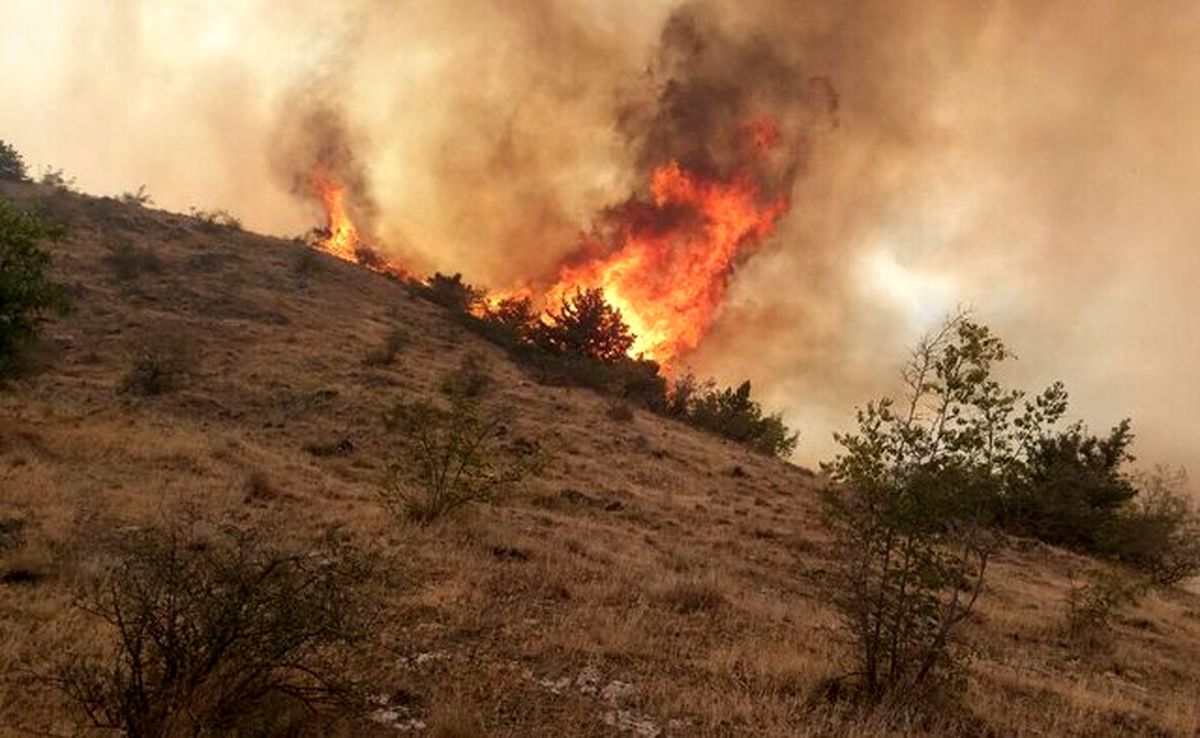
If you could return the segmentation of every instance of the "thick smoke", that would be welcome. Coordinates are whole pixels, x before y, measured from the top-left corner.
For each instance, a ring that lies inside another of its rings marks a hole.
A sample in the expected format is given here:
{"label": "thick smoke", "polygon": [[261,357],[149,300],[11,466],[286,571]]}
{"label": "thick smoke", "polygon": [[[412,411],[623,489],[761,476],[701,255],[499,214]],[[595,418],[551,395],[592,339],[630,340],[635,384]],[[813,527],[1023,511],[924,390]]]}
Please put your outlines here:
{"label": "thick smoke", "polygon": [[328,91],[317,89],[297,92],[286,99],[278,130],[272,140],[272,148],[268,153],[281,179],[289,184],[290,191],[300,199],[316,201],[314,190],[314,176],[330,180],[345,188],[350,214],[368,244],[373,243],[379,211],[365,164],[357,153],[367,148],[365,141],[351,129],[342,111],[336,107],[335,97]]}
{"label": "thick smoke", "polygon": [[[13,72],[0,79],[0,137],[12,140],[36,164],[63,166],[89,191],[120,192],[145,182],[162,206],[226,207],[257,228],[290,236],[321,223],[311,204],[293,194],[295,172],[279,164],[281,146],[320,156],[322,145],[347,155],[377,204],[371,227],[379,246],[423,267],[460,271],[483,284],[502,285],[551,272],[600,211],[643,191],[646,170],[667,157],[718,173],[733,165],[741,126],[763,114],[779,120],[779,147],[758,174],[793,207],[774,241],[738,268],[714,330],[691,361],[730,382],[746,376],[803,431],[802,461],[829,455],[828,431],[850,423],[854,404],[895,387],[895,371],[912,339],[959,303],[973,304],[1022,357],[1011,379],[1032,388],[1060,377],[1074,393],[1074,408],[1098,428],[1132,415],[1143,461],[1177,462],[1200,470],[1200,449],[1190,429],[1200,408],[1200,335],[1189,322],[1199,312],[1200,150],[1194,139],[1200,120],[1200,6],[1191,0],[1069,2],[1065,0],[859,0],[652,2],[517,1],[288,3],[224,0],[201,4],[20,0],[0,5],[0,63]],[[330,143],[305,136],[327,124],[346,135]]]}

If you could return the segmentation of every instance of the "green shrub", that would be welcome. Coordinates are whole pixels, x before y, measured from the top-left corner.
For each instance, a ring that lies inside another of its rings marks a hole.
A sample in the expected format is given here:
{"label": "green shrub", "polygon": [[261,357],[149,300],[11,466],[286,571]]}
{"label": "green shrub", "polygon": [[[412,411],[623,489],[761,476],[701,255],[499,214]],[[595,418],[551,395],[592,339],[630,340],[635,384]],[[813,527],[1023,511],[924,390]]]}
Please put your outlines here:
{"label": "green shrub", "polygon": [[380,491],[381,500],[390,509],[421,523],[428,523],[469,503],[491,500],[498,493],[517,483],[539,466],[540,456],[502,448],[502,441],[508,432],[504,414],[484,409],[478,397],[454,392],[449,398],[449,407],[443,407],[424,400],[397,403],[385,417],[386,428],[399,441],[400,457],[391,465]]}
{"label": "green shrub", "polygon": [[760,405],[751,398],[751,384],[747,380],[736,389],[728,388],[718,390],[710,386],[691,399],[685,418],[691,424],[747,446],[764,454],[786,457],[793,453],[798,441],[798,434],[790,433],[779,414],[764,416]]}
{"label": "green shrub", "polygon": [[80,610],[96,623],[105,648],[64,655],[43,680],[64,693],[95,726],[122,731],[129,736],[246,734],[288,716],[346,704],[354,689],[341,666],[345,651],[362,636],[366,601],[358,593],[370,570],[364,558],[333,534],[316,547],[292,550],[270,544],[261,534],[228,528],[211,537],[149,528],[126,533],[110,544],[111,552],[99,578],[84,587],[78,599]]}
{"label": "green shrub", "polygon": [[1119,510],[1135,496],[1136,490],[1131,482],[1122,472],[1122,464],[1131,459],[1129,447],[1133,439],[1128,419],[1112,429],[1108,436],[1103,438],[1088,434],[1079,423],[1057,433],[1034,436],[1026,442],[1004,498],[1004,521],[1009,530],[1053,544],[1091,552],[1100,552],[1104,546],[1102,541],[1103,531]]}
{"label": "green shrub", "polygon": [[0,180],[22,182],[28,181],[27,168],[22,154],[12,145],[6,141],[0,140]]}
{"label": "green shrub", "polygon": [[824,467],[834,485],[825,496],[825,514],[835,542],[834,569],[828,581],[829,596],[853,645],[854,672],[868,701],[890,700],[911,701],[944,684],[957,673],[965,655],[957,646],[959,631],[981,592],[994,538],[986,529],[986,508],[1000,486],[1010,450],[993,443],[1006,426],[1007,413],[1018,396],[1001,389],[991,377],[992,366],[1008,356],[1006,348],[986,329],[960,314],[921,342],[903,373],[909,395],[899,405],[887,397],[858,411],[858,433],[834,435],[844,452]]}
{"label": "green shrub", "polygon": [[1141,475],[1131,480],[1138,493],[1103,524],[1100,536],[1100,551],[1109,557],[1142,572],[1155,586],[1171,586],[1200,574],[1200,518],[1188,492],[1186,474],[1161,468]]}
{"label": "green shrub", "polygon": [[67,305],[64,292],[49,279],[51,256],[41,243],[60,241],[66,234],[63,228],[46,224],[35,216],[16,209],[6,201],[0,200],[0,376],[10,374],[16,369],[18,350],[37,337],[43,323],[52,311],[62,311]]}

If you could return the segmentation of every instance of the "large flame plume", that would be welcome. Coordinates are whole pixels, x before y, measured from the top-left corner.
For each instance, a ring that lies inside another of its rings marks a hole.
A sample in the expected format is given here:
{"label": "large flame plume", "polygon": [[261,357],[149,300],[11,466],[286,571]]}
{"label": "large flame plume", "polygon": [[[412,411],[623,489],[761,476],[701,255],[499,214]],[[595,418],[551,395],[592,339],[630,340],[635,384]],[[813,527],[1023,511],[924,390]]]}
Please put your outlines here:
{"label": "large flame plume", "polygon": [[769,235],[788,207],[785,199],[763,202],[757,186],[745,172],[726,180],[704,177],[672,161],[652,170],[649,200],[633,199],[603,214],[602,221],[611,235],[590,234],[583,252],[607,254],[562,267],[555,282],[546,290],[546,302],[553,307],[580,289],[601,287],[608,301],[619,310],[636,338],[630,352],[667,365],[699,344],[716,316],[737,258],[746,256]]}

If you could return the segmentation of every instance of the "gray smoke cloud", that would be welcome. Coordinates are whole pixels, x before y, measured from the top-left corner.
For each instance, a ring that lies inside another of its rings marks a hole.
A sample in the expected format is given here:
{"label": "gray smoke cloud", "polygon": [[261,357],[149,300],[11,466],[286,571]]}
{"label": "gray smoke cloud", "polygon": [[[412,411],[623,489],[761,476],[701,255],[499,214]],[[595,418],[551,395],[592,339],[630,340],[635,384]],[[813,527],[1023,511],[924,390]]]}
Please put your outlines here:
{"label": "gray smoke cloud", "polygon": [[911,341],[958,304],[971,304],[1021,355],[1009,378],[1031,390],[1060,377],[1073,392],[1074,410],[1099,429],[1132,415],[1142,459],[1200,466],[1194,419],[1200,409],[1200,334],[1189,323],[1200,310],[1200,212],[1191,201],[1200,189],[1200,150],[1193,138],[1200,120],[1200,7],[1190,0],[1167,0],[1135,7],[1125,2],[890,0],[644,2],[518,1],[287,3],[221,0],[190,8],[148,0],[12,2],[0,6],[0,64],[21,72],[0,78],[0,136],[13,141],[36,164],[63,166],[86,190],[111,194],[146,184],[162,206],[228,207],[255,228],[290,236],[321,224],[319,209],[296,193],[296,177],[312,158],[330,154],[356,183],[356,203],[380,249],[421,269],[464,271],[473,281],[500,286],[553,271],[597,213],[643,190],[645,171],[667,156],[721,173],[738,157],[736,126],[763,114],[779,120],[781,147],[757,174],[791,201],[791,213],[768,245],[738,267],[713,332],[690,361],[697,370],[731,381],[746,377],[803,432],[801,462],[829,456],[828,432],[851,423],[853,405],[895,387],[896,371]]}

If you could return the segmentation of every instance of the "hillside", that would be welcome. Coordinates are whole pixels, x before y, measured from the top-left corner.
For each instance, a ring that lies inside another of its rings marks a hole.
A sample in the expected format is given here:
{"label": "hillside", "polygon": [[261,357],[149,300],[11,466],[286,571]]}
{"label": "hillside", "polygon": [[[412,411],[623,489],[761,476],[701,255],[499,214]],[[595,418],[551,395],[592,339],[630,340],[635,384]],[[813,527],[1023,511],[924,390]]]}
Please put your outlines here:
{"label": "hillside", "polygon": [[[816,577],[826,565],[814,474],[643,411],[627,422],[608,417],[609,401],[587,390],[539,385],[503,353],[397,282],[287,241],[207,225],[194,218],[25,185],[2,185],[0,195],[69,224],[70,236],[54,248],[56,276],[73,294],[74,312],[48,325],[34,372],[0,391],[0,520],[24,520],[23,544],[0,555],[0,661],[13,663],[82,635],[70,608],[73,589],[88,569],[88,542],[101,533],[191,518],[266,527],[302,546],[335,525],[384,562],[371,588],[386,611],[356,668],[380,698],[373,716],[339,728],[347,735],[879,735],[883,728],[807,706],[818,683],[842,669],[834,612],[821,602]],[[1039,544],[1009,540],[998,556],[967,636],[978,654],[969,667],[965,709],[934,729],[968,735],[1196,735],[1200,729],[1200,597],[1184,590],[1151,595],[1119,620],[1112,648],[1081,656],[1063,637],[1064,600],[1073,576],[1097,563]],[[434,396],[442,377],[473,351],[483,355],[497,386],[493,401],[513,411],[509,437],[544,448],[550,463],[510,494],[425,527],[395,518],[379,504],[376,489],[396,452],[380,418],[396,399]],[[190,378],[175,391],[145,398],[120,391],[138,344],[161,333],[183,338],[195,358]],[[78,728],[61,702],[9,679],[0,684],[0,734],[74,734]],[[390,366],[367,366],[363,359],[399,327],[410,337]],[[123,242],[156,255],[123,279],[113,266],[112,249]]]}

